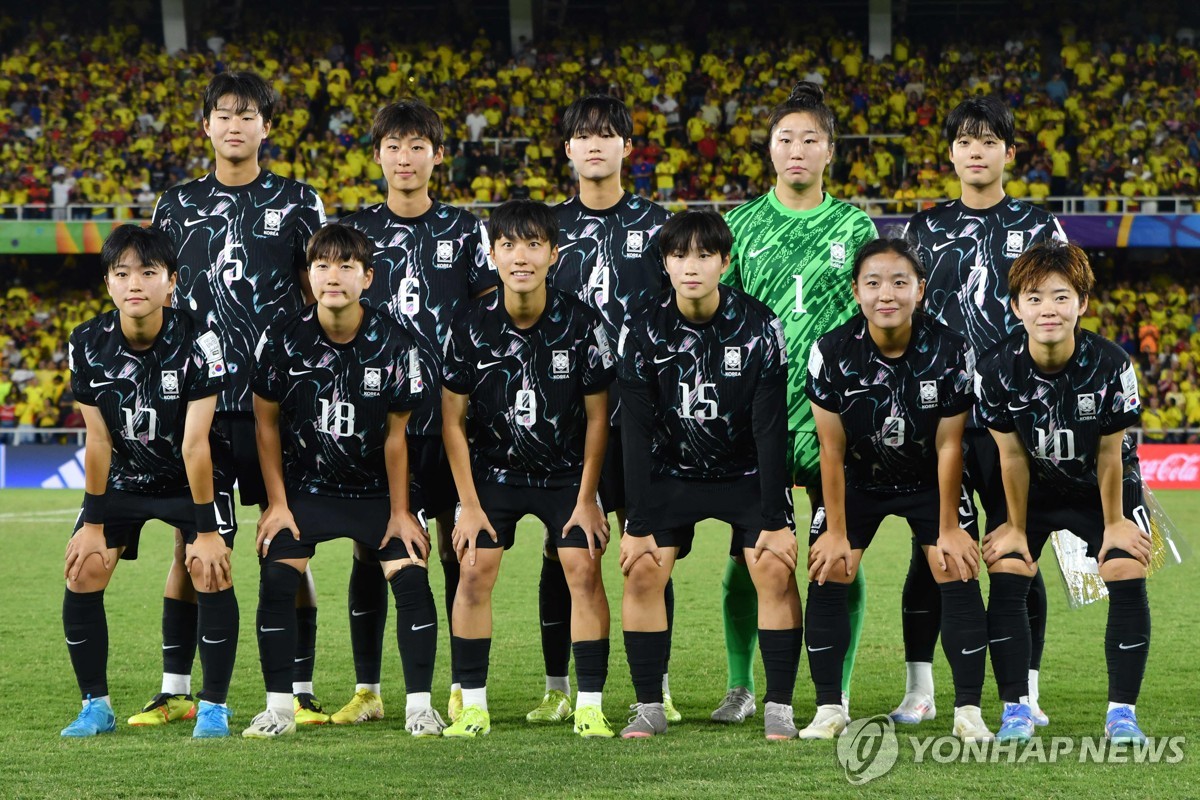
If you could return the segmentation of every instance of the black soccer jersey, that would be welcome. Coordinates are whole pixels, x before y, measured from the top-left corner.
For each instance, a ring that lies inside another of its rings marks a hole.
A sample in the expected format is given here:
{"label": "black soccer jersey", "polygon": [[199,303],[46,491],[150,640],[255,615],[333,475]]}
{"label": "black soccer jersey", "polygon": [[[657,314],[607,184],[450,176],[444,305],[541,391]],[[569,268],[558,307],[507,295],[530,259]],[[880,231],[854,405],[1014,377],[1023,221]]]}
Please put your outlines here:
{"label": "black soccer jersey", "polygon": [[961,333],[980,357],[1022,327],[1009,305],[1008,274],[1013,261],[1032,245],[1051,238],[1066,242],[1066,237],[1056,218],[1050,213],[1032,205],[1006,196],[999,204],[983,210],[971,209],[958,200],[943,203],[912,217],[905,230],[906,238],[915,245],[919,257],[928,272],[924,303],[925,310],[953,330]]}
{"label": "black soccer jersey", "polygon": [[450,324],[468,299],[497,284],[499,279],[489,260],[486,234],[481,223],[469,212],[436,201],[426,213],[416,218],[403,218],[390,211],[385,202],[365,209],[340,220],[366,234],[374,244],[374,280],[363,296],[370,305],[385,310],[412,335],[421,351],[422,373],[430,382],[425,401],[411,416],[407,431],[411,434],[441,436],[440,380],[444,347]]}
{"label": "black soccer jersey", "polygon": [[[559,223],[559,259],[551,269],[549,283],[553,287],[578,297],[601,314],[609,338],[615,341],[628,314],[669,287],[662,255],[657,246],[657,232],[671,215],[659,205],[627,192],[618,203],[608,209],[599,211],[586,207],[577,196],[555,207]],[[613,426],[620,425],[617,393],[613,393],[611,409]]]}
{"label": "black soccer jersey", "polygon": [[162,329],[149,350],[132,350],[121,330],[119,311],[111,311],[87,321],[73,330],[68,341],[72,390],[78,403],[97,407],[104,419],[113,443],[108,488],[147,494],[162,494],[187,489],[188,481],[181,451],[188,403],[218,393],[228,385],[227,367],[216,332],[199,330],[191,316],[164,307]]}
{"label": "black soccer jersey", "polygon": [[295,273],[305,267],[305,249],[309,239],[326,221],[322,202],[312,187],[263,170],[255,181],[243,186],[224,186],[211,174],[165,191],[155,208],[152,222],[170,235],[177,249],[178,275],[174,305],[193,314],[203,326],[216,330],[221,336],[232,382],[218,401],[218,412],[253,412],[250,385],[255,346],[264,330],[300,309],[304,301]]}
{"label": "black soccer jersey", "polygon": [[412,338],[386,313],[367,307],[355,340],[341,345],[328,339],[317,318],[316,304],[265,331],[257,349],[252,392],[279,405],[285,485],[291,491],[347,498],[387,496],[389,488],[384,455],[388,413],[413,410],[421,405],[426,391],[420,368],[419,350]]}
{"label": "black soccer jersey", "polygon": [[[1139,423],[1140,403],[1136,371],[1121,347],[1095,334],[1081,330],[1076,332],[1076,349],[1066,367],[1056,374],[1041,373],[1028,353],[1028,338],[1023,332],[1007,340],[980,361],[977,391],[980,416],[990,428],[1003,433],[1017,432],[1031,458],[1029,505],[1099,502],[1097,459],[1101,436],[1116,433]],[[1122,461],[1127,475],[1137,471],[1136,442],[1127,434],[1122,445]]]}
{"label": "black soccer jersey", "polygon": [[549,288],[546,308],[539,320],[529,329],[516,328],[505,308],[503,288],[471,302],[452,328],[445,355],[443,376],[446,389],[469,397],[468,427],[474,476],[477,481],[548,488],[577,484],[581,478],[587,422],[584,395],[605,391],[614,379],[615,357],[600,317],[581,302],[564,293]]}
{"label": "black soccer jersey", "polygon": [[839,415],[846,434],[845,474],[847,485],[862,490],[899,494],[923,491],[938,485],[936,438],[937,427],[943,418],[964,412],[974,404],[974,353],[962,337],[920,312],[914,316],[911,339],[904,355],[890,359],[880,352],[869,332],[867,320],[860,314],[818,339],[810,353],[806,392],[813,404]]}

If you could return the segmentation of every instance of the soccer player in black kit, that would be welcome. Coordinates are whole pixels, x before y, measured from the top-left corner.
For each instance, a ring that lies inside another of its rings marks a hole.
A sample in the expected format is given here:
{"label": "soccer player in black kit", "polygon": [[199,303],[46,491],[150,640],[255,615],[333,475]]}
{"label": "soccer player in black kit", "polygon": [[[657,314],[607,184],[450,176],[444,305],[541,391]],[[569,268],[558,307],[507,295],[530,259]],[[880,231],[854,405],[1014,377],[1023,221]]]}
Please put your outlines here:
{"label": "soccer player in black kit", "polygon": [[231,713],[225,704],[237,646],[239,618],[229,560],[236,528],[233,517],[232,474],[214,475],[214,455],[221,451],[222,441],[209,442],[218,393],[228,384],[228,369],[217,334],[198,325],[190,316],[166,306],[177,281],[174,247],[165,233],[126,224],[111,232],[100,253],[107,287],[116,308],[81,325],[70,334],[72,389],[83,410],[87,431],[85,458],[85,499],[66,553],[63,621],[67,644],[84,703],[78,718],[61,732],[64,737],[87,737],[116,729],[107,684],[108,634],[103,594],[120,559],[136,559],[142,526],[152,518],[180,528],[185,545],[184,566],[198,591],[200,650],[205,682],[193,735],[198,738],[227,736]]}
{"label": "soccer player in black kit", "polygon": [[[201,178],[166,190],[156,205],[152,225],[166,232],[175,244],[179,269],[173,306],[194,316],[201,325],[217,331],[222,340],[229,369],[229,385],[219,398],[214,425],[232,444],[242,505],[263,505],[266,501],[255,447],[250,379],[255,345],[266,327],[299,310],[305,302],[302,287],[305,245],[325,220],[321,199],[310,186],[263,171],[258,162],[259,148],[270,132],[275,106],[275,94],[260,76],[245,71],[217,74],[206,87],[203,100],[203,126],[213,146],[214,170]],[[190,673],[196,645],[196,606],[178,537],[175,558],[163,593],[163,688],[129,724],[156,725],[191,716],[193,704],[190,694]],[[301,588],[298,612],[300,636],[294,680],[298,721],[318,724],[328,720],[313,696],[312,682],[316,629],[316,596],[309,575]]]}
{"label": "soccer player in black kit", "polygon": [[810,353],[806,392],[812,403],[820,444],[823,504],[814,514],[808,559],[807,648],[818,708],[811,724],[798,734],[805,739],[830,739],[843,733],[850,720],[841,702],[843,660],[851,636],[847,592],[864,553],[886,515],[900,516],[909,523],[942,593],[942,642],[953,671],[956,693],[953,734],[970,742],[991,740],[979,709],[986,663],[987,637],[985,612],[979,582],[978,526],[967,530],[959,518],[962,477],[962,441],[967,415],[974,401],[974,353],[962,337],[918,310],[925,288],[924,271],[904,239],[879,239],[862,246],[855,259],[852,272],[853,291],[861,313],[819,338]]}
{"label": "soccer player in black kit", "polygon": [[551,533],[548,544],[556,549],[572,596],[570,627],[578,684],[573,730],[584,738],[614,736],[601,708],[609,651],[609,611],[600,564],[610,531],[597,497],[608,432],[608,389],[615,372],[615,355],[599,316],[576,298],[548,287],[545,279],[557,255],[558,226],[553,211],[539,202],[509,201],[494,210],[489,220],[490,249],[503,287],[471,303],[455,322],[445,353],[442,400],[444,439],[461,502],[453,536],[462,571],[453,613],[454,670],[463,692],[464,713],[443,734],[449,737],[475,738],[491,731],[486,691],[492,630],[491,595],[504,551],[513,545],[517,522],[528,513],[537,517]]}
{"label": "soccer player in black kit", "polygon": [[733,525],[733,547],[746,558],[759,598],[758,612],[759,642],[766,674],[765,734],[770,741],[797,737],[791,704],[802,639],[801,606],[795,576],[797,550],[785,458],[787,357],[781,322],[765,305],[739,290],[719,283],[729,264],[733,236],[720,216],[707,212],[688,212],[669,219],[658,235],[673,289],[648,303],[632,315],[621,334],[619,352],[628,519],[619,549],[624,576],[623,621],[626,651],[637,701],[630,723],[622,732],[623,738],[646,738],[667,731],[661,682],[669,632],[664,592],[675,561],[690,551],[696,521],[713,517]]}
{"label": "soccer player in black kit", "polygon": [[1034,732],[1027,671],[1030,655],[1030,631],[1024,603],[1039,557],[1052,531],[1067,529],[1084,541],[1110,596],[1104,647],[1109,680],[1105,736],[1114,741],[1145,742],[1134,712],[1147,661],[1151,624],[1145,581],[1152,546],[1135,441],[1126,429],[1139,425],[1140,401],[1136,371],[1121,347],[1078,326],[1095,281],[1085,253],[1078,246],[1043,242],[1019,257],[1009,273],[1012,307],[1024,328],[979,361],[978,410],[997,443],[1007,505],[1007,521],[984,537],[983,555],[990,573],[988,625],[992,664],[1004,710],[997,740],[1027,741]]}
{"label": "soccer player in black kit", "polygon": [[[609,340],[615,341],[629,311],[661,292],[668,285],[655,235],[671,213],[649,200],[626,192],[622,184],[622,166],[632,147],[632,117],[622,100],[606,95],[589,95],[574,102],[562,112],[561,127],[565,150],[578,179],[578,195],[553,208],[559,221],[559,258],[549,273],[551,287],[578,297],[601,314]],[[545,671],[545,694],[540,704],[526,715],[528,722],[553,723],[566,719],[571,712],[569,678],[571,597],[548,530],[538,594]],[[615,511],[618,527],[624,524],[625,490],[621,448],[619,391],[614,383],[610,391],[610,418],[612,430],[600,484],[601,503],[606,514]],[[671,722],[680,718],[671,701],[667,675],[663,674],[664,702]],[[668,617],[673,616],[673,591],[668,585]]]}
{"label": "soccer player in black kit", "polygon": [[427,577],[428,535],[410,504],[406,428],[411,411],[420,406],[425,392],[419,351],[413,339],[387,314],[359,303],[372,280],[371,255],[374,246],[363,233],[344,225],[328,225],[313,237],[308,247],[309,273],[315,304],[266,330],[258,346],[253,384],[257,440],[269,504],[259,523],[256,545],[262,560],[257,626],[260,655],[267,692],[267,707],[242,734],[249,738],[272,738],[296,731],[293,699],[289,691],[296,644],[295,596],[303,574],[319,543],[346,536],[374,551],[396,599],[398,644],[406,682],[406,729],[416,736],[440,736],[444,724],[430,702],[437,634],[437,613]]}
{"label": "soccer player in black kit", "polygon": [[[440,381],[443,350],[451,322],[466,302],[496,286],[497,277],[489,262],[483,226],[470,212],[433,200],[428,188],[433,169],[442,162],[444,130],[440,117],[426,104],[410,99],[386,105],[377,114],[370,129],[375,159],[382,167],[388,186],[388,200],[346,217],[341,222],[364,232],[374,243],[375,278],[363,296],[369,304],[390,314],[416,341],[421,352],[422,376],[429,382],[423,403],[410,417],[407,440],[415,504],[437,522],[438,552],[445,579],[446,614],[450,619],[459,578],[459,565],[451,542],[452,516],[457,497],[441,437]],[[382,718],[384,710],[380,692],[380,668],[387,611],[386,589],[371,551],[356,543],[349,590],[350,629],[357,683],[354,697],[331,718],[334,723],[353,723]],[[452,684],[449,715],[454,721],[461,711],[461,688]]]}
{"label": "soccer player in black kit", "polygon": [[[1007,196],[1003,188],[1004,169],[1015,158],[1015,127],[1012,113],[1000,96],[990,95],[967,98],[948,114],[944,128],[951,161],[960,180],[962,197],[914,215],[905,230],[928,274],[924,308],[930,315],[965,336],[979,358],[1021,327],[1010,308],[1007,274],[1014,260],[1031,245],[1050,239],[1067,240],[1058,222],[1050,212]],[[931,662],[939,631],[941,593],[915,538],[909,572],[902,596],[902,619],[907,677],[905,697],[891,715],[896,722],[913,724],[936,716]],[[967,422],[963,509],[977,520],[974,496],[978,492],[989,531],[1004,521],[1005,509],[995,446],[977,412],[972,412]],[[1038,703],[1038,676],[1046,626],[1046,597],[1044,583],[1039,573],[1031,585],[1028,608],[1033,639],[1029,696],[1037,725],[1049,724]]]}

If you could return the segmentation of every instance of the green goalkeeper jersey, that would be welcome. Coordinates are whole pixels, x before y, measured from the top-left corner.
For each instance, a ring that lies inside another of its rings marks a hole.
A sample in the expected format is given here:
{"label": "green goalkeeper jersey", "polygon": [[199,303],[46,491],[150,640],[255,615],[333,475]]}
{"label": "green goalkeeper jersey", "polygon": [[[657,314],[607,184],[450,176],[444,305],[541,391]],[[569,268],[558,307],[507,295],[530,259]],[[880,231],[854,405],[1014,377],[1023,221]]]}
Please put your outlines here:
{"label": "green goalkeeper jersey", "polygon": [[815,428],[811,408],[805,394],[805,373],[810,349],[818,337],[848,320],[858,310],[852,294],[851,272],[854,259],[860,247],[878,236],[873,222],[862,210],[825,194],[822,203],[808,211],[794,211],[783,206],[772,191],[727,213],[726,220],[734,236],[730,267],[721,280],[744,290],[771,308],[783,323],[789,358],[788,401],[789,431],[814,432]]}

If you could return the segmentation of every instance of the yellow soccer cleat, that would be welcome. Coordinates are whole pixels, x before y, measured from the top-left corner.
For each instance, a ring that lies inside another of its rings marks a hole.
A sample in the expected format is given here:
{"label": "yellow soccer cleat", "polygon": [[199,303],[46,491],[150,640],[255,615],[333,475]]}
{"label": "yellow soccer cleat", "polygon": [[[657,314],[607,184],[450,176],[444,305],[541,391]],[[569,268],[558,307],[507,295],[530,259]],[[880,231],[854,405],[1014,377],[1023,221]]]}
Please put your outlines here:
{"label": "yellow soccer cleat", "polygon": [[157,726],[180,720],[193,720],[196,715],[196,707],[193,697],[185,694],[175,695],[160,692],[139,713],[132,716],[127,721],[130,726]]}
{"label": "yellow soccer cleat", "polygon": [[490,717],[488,711],[477,705],[465,706],[459,719],[442,731],[443,737],[454,738],[474,738],[490,734]]}
{"label": "yellow soccer cleat", "polygon": [[452,723],[458,720],[462,713],[463,709],[463,701],[461,688],[454,688],[451,692],[448,704],[448,716]]}
{"label": "yellow soccer cleat", "polygon": [[571,714],[571,702],[569,697],[561,691],[552,689],[547,691],[538,707],[528,713],[526,717],[528,722],[538,724],[547,724],[565,721]]}
{"label": "yellow soccer cleat", "polygon": [[304,693],[294,696],[294,717],[296,725],[317,725],[329,723],[331,719],[330,715],[326,714],[315,696],[309,693]]}
{"label": "yellow soccer cleat", "polygon": [[384,719],[384,709],[380,695],[365,688],[357,691],[352,699],[341,709],[333,714],[330,719],[335,724],[355,724]]}

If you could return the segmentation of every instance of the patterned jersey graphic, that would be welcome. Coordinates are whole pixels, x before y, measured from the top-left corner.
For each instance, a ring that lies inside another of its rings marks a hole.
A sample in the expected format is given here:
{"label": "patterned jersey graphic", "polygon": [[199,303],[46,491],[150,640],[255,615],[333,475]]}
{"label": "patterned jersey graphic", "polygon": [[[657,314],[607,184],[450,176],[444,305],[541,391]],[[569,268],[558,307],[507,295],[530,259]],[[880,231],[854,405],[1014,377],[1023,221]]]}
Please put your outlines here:
{"label": "patterned jersey graphic", "polygon": [[191,313],[203,326],[216,330],[222,338],[232,383],[218,401],[219,412],[252,413],[250,386],[254,349],[264,330],[302,308],[303,297],[295,274],[305,266],[305,248],[310,237],[326,222],[321,199],[310,186],[263,171],[255,181],[244,186],[231,187],[220,184],[212,174],[165,191],[156,205],[152,224],[169,233],[177,249],[178,275],[174,306]]}
{"label": "patterned jersey graphic", "polygon": [[444,347],[451,323],[470,298],[498,284],[497,274],[489,262],[486,233],[481,223],[470,213],[435,201],[431,209],[418,218],[408,219],[397,216],[381,203],[340,220],[366,234],[375,245],[373,283],[363,295],[367,303],[388,313],[414,338],[421,352],[422,371],[431,384],[422,406],[412,413],[408,427],[409,434],[441,436],[440,380]]}
{"label": "patterned jersey graphic", "polygon": [[[1076,350],[1066,368],[1051,376],[1041,373],[1032,360],[1024,332],[1005,341],[979,362],[978,405],[980,415],[988,427],[1001,432],[1016,432],[1030,455],[1030,505],[1082,500],[1099,504],[1097,459],[1101,437],[1138,425],[1141,409],[1136,372],[1126,353],[1117,345],[1085,330],[1077,333]],[[1131,434],[1124,435],[1122,459],[1126,476],[1137,472],[1136,444]]]}
{"label": "patterned jersey graphic", "polygon": [[[620,202],[608,209],[598,211],[585,207],[577,196],[555,207],[559,222],[559,259],[551,269],[549,284],[555,288],[576,296],[598,312],[603,318],[607,335],[614,342],[628,315],[644,303],[654,298],[669,286],[657,240],[658,231],[670,216],[669,212],[651,201],[626,193]],[[613,392],[611,424],[619,426],[619,393]]]}
{"label": "patterned jersey graphic", "polygon": [[[820,335],[847,321],[857,309],[851,289],[851,268],[859,247],[878,236],[874,224],[864,212],[826,194],[822,203],[808,212],[795,212],[783,206],[772,191],[727,213],[726,220],[735,235],[731,263],[722,281],[745,291],[767,305],[782,321],[790,359],[798,364],[806,364],[812,345]],[[804,369],[793,369],[788,386],[788,430],[816,432],[805,391]]]}
{"label": "patterned jersey graphic", "polygon": [[655,419],[651,445],[655,473],[695,479],[724,479],[758,474],[759,460],[752,422],[755,395],[760,385],[785,383],[788,375],[786,346],[780,321],[766,306],[732,287],[720,286],[721,301],[714,319],[703,325],[692,324],[679,313],[673,292],[666,293],[633,315],[620,338],[619,376],[623,385],[648,391],[653,401]]}
{"label": "patterned jersey graphic", "polygon": [[384,452],[388,414],[418,408],[426,393],[417,346],[410,336],[386,314],[367,307],[357,337],[347,345],[330,342],[318,322],[314,305],[265,332],[257,349],[253,393],[280,404],[280,424],[285,484],[292,491],[348,498],[387,496],[388,486]]}
{"label": "patterned jersey graphic", "polygon": [[598,315],[572,296],[550,289],[544,314],[530,329],[516,328],[505,309],[503,288],[471,303],[450,334],[444,361],[444,386],[453,392],[470,396],[467,426],[471,447],[473,473],[477,481],[551,488],[578,484],[582,471],[587,418],[583,396],[606,390],[614,378],[615,353]]}
{"label": "patterned jersey graphic", "polygon": [[904,356],[894,359],[883,357],[870,335],[866,318],[859,316],[821,337],[811,351],[808,367],[807,392],[812,403],[839,415],[846,435],[846,483],[858,489],[896,494],[914,492],[938,486],[936,432],[941,419],[967,411],[974,402],[974,354],[964,339],[920,312],[913,319],[912,339]]}
{"label": "patterned jersey graphic", "polygon": [[[190,316],[164,307],[162,329],[151,348],[141,351],[130,348],[121,330],[119,311],[109,311],[77,327],[69,337],[69,356],[72,390],[80,403],[98,408],[111,435],[112,451],[109,481],[110,488],[147,494],[157,494],[178,491],[189,486],[181,451],[188,402],[216,394],[228,385],[227,367],[216,332],[198,330]],[[221,444],[215,435],[211,438],[215,456]]]}

